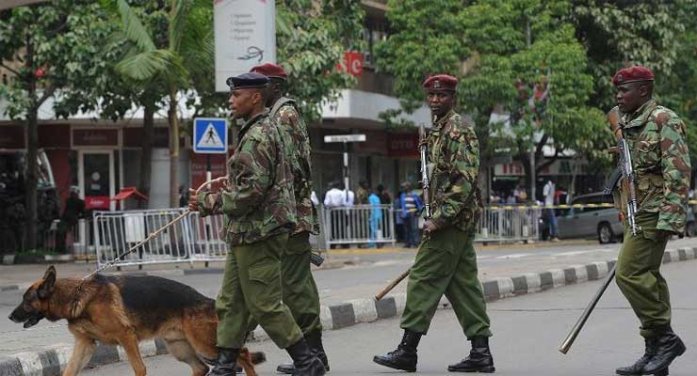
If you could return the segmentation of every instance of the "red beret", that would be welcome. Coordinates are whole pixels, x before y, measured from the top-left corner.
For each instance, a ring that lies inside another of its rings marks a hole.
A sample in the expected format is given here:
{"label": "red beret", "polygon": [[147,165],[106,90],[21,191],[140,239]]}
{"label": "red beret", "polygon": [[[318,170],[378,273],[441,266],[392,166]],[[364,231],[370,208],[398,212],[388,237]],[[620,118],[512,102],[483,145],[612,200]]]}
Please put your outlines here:
{"label": "red beret", "polygon": [[271,63],[267,63],[255,66],[249,71],[259,73],[266,76],[270,78],[276,78],[287,79],[287,74],[282,66],[276,64]]}
{"label": "red beret", "polygon": [[632,82],[645,81],[654,81],[654,75],[652,71],[648,68],[643,66],[631,66],[633,67],[624,68],[617,71],[613,78],[612,82],[616,86]]}
{"label": "red beret", "polygon": [[457,78],[446,74],[437,74],[429,77],[422,83],[423,87],[428,91],[456,91],[456,87],[458,82]]}

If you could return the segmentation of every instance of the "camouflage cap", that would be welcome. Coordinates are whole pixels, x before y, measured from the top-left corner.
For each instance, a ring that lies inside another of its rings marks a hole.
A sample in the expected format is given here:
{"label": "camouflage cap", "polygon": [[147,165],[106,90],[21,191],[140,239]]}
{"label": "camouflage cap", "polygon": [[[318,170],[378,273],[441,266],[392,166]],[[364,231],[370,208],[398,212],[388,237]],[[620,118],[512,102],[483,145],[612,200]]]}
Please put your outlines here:
{"label": "camouflage cap", "polygon": [[648,68],[643,66],[633,66],[618,70],[613,77],[612,81],[615,86],[633,82],[646,81],[654,81],[654,75],[652,71]]}

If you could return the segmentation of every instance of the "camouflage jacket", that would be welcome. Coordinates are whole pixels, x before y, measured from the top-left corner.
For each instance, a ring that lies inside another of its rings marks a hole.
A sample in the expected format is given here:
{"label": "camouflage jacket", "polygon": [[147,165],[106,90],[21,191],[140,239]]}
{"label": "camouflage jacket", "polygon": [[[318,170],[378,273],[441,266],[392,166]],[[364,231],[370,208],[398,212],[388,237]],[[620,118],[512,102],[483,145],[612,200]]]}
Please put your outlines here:
{"label": "camouflage jacket", "polygon": [[[620,122],[623,129],[623,134],[628,144],[635,174],[635,189],[638,208],[638,212],[658,213],[658,221],[656,229],[677,233],[683,233],[686,220],[686,209],[691,169],[686,137],[685,123],[671,110],[658,105],[654,100],[650,100],[632,114],[621,114]],[[626,214],[626,201],[628,193],[621,189],[615,200],[622,212]]]}
{"label": "camouflage jacket", "polygon": [[239,142],[232,157],[228,160],[228,187],[218,193],[204,192],[198,193],[199,211],[204,215],[219,212],[225,213],[225,238],[232,245],[255,243],[274,235],[291,232],[296,225],[295,207],[290,170],[284,156],[282,139],[277,127],[268,116],[268,111],[247,121],[242,127],[239,134]]}
{"label": "camouflage jacket", "polygon": [[479,166],[479,143],[472,124],[467,123],[460,115],[451,110],[447,115],[437,121],[427,139],[429,164],[430,168],[430,187],[432,220],[438,228],[453,226],[464,231],[471,231],[477,223],[481,209],[481,197],[477,183]]}
{"label": "camouflage jacket", "polygon": [[310,232],[314,234],[319,234],[319,224],[316,210],[310,198],[312,191],[310,146],[307,127],[296,108],[293,100],[286,98],[280,98],[273,107],[269,115],[278,126],[284,143],[284,155],[290,166],[293,177],[293,191],[296,204],[297,226],[294,233]]}

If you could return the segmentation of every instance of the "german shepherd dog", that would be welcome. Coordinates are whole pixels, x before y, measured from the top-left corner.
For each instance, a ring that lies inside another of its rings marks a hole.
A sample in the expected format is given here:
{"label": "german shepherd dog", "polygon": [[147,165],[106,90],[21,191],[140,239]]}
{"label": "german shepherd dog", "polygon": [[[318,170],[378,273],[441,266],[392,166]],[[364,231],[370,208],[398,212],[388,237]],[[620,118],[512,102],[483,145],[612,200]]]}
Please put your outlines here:
{"label": "german shepherd dog", "polygon": [[[87,365],[96,348],[96,341],[107,344],[119,345],[123,347],[136,376],[146,376],[146,369],[139,351],[138,343],[143,340],[158,338],[163,340],[169,353],[192,368],[193,376],[204,376],[209,370],[208,364],[217,358],[216,338],[217,318],[213,301],[190,287],[175,281],[153,276],[105,276],[97,274],[87,279],[67,278],[57,279],[55,267],[50,265],[42,279],[32,284],[24,294],[22,301],[9,317],[13,322],[22,323],[26,329],[35,325],[43,318],[53,321],[64,319],[68,320],[68,327],[75,339],[75,346],[63,376],[75,376]],[[265,361],[264,353],[251,353],[244,349],[238,360],[247,375],[257,375],[253,364]]]}

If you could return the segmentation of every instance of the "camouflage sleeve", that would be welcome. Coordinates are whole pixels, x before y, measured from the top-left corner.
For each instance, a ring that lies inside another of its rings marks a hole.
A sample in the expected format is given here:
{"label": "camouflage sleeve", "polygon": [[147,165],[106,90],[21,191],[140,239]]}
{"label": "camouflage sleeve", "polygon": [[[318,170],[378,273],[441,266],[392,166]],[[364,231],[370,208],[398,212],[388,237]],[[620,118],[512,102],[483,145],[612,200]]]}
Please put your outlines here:
{"label": "camouflage sleeve", "polygon": [[449,138],[444,155],[450,168],[448,172],[449,182],[443,192],[438,192],[439,197],[437,201],[441,204],[434,208],[432,215],[432,221],[439,229],[452,222],[465,207],[472,204],[469,200],[477,178],[479,166],[479,149],[478,140],[473,127],[464,125],[455,126],[444,136]]}
{"label": "camouflage sleeve", "polygon": [[664,118],[669,114],[663,113],[657,116],[657,123],[663,122],[660,134],[661,166],[664,183],[663,190],[663,199],[661,205],[657,229],[678,233],[683,233],[686,220],[686,210],[691,169],[688,148],[685,138],[685,125],[677,116],[673,115],[668,119]]}
{"label": "camouflage sleeve", "polygon": [[237,154],[230,166],[230,189],[221,192],[222,200],[222,212],[233,217],[238,217],[256,210],[273,181],[272,174],[275,169],[276,151],[272,137],[276,133],[272,132],[259,131],[254,135],[247,135],[247,138],[237,151]]}
{"label": "camouflage sleeve", "polygon": [[202,217],[210,215],[222,213],[221,209],[222,203],[220,194],[206,191],[200,191],[197,196],[198,206],[199,210],[198,211]]}

